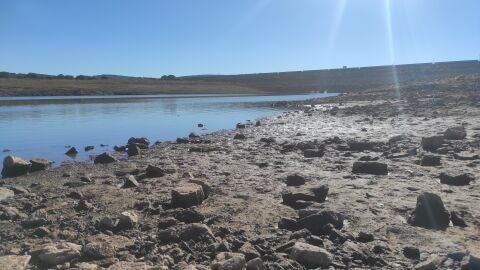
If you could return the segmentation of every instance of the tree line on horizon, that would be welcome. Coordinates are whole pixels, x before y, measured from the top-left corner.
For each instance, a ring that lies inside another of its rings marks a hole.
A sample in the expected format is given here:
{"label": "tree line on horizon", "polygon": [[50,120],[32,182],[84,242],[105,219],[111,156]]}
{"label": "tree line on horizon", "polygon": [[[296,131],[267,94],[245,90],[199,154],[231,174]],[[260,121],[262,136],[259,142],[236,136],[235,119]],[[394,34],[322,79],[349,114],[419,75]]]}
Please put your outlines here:
{"label": "tree line on horizon", "polygon": [[164,75],[159,78],[132,77],[127,76],[107,75],[96,75],[92,76],[84,75],[76,75],[78,76],[60,74],[56,75],[52,75],[35,73],[15,73],[3,71],[0,71],[0,78],[4,78],[9,79],[13,78],[16,79],[69,79],[74,80],[72,79],[79,80],[96,80],[100,79],[104,80],[109,79],[151,79],[168,80],[172,80],[176,79],[176,75]]}

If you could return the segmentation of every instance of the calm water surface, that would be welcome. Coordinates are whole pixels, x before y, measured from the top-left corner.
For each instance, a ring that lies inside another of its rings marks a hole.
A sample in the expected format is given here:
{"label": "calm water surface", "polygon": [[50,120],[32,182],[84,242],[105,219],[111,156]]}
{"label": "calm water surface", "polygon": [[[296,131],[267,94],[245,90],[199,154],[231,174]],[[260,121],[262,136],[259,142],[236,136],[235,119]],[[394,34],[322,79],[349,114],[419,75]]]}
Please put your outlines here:
{"label": "calm water surface", "polygon": [[[179,137],[187,136],[191,131],[199,134],[233,128],[239,122],[243,122],[278,113],[280,109],[271,107],[271,102],[301,100],[329,96],[335,94],[311,94],[307,95],[259,96],[191,95],[122,96],[80,97],[46,97],[14,98],[0,97],[0,155],[1,161],[8,153],[27,159],[42,157],[55,161],[58,166],[64,161],[73,159],[64,154],[69,146],[75,146],[79,152],[75,160],[87,160],[99,153],[112,150],[114,145],[124,145],[130,137],[148,137],[152,143],[157,140],[164,141],[172,141]],[[83,149],[88,145],[95,145],[95,150],[86,153]],[[204,128],[198,128],[197,123],[204,123]],[[101,148],[100,144],[108,145]],[[10,152],[3,152],[6,148]]]}

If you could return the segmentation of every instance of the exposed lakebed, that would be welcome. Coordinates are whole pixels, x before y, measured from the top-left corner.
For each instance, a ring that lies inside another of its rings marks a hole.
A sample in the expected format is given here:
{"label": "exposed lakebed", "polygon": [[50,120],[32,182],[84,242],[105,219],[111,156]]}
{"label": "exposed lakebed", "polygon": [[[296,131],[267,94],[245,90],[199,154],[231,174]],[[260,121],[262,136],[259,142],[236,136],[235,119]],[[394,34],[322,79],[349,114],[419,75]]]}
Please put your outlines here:
{"label": "exposed lakebed", "polygon": [[[209,95],[172,95],[114,96],[62,97],[0,97],[0,159],[10,154],[25,158],[42,157],[54,161],[58,165],[67,160],[87,160],[103,151],[111,151],[114,145],[124,145],[131,136],[146,136],[152,141],[168,141],[185,136],[192,132],[199,134],[234,128],[236,123],[268,116],[284,110],[284,108],[272,107],[270,103],[280,101],[291,101],[330,96],[335,94],[309,94],[307,95],[258,96]],[[75,146],[79,152],[74,158],[64,155],[69,146]],[[86,152],[83,147],[94,145],[94,150]],[[204,127],[197,127],[201,123]]]}

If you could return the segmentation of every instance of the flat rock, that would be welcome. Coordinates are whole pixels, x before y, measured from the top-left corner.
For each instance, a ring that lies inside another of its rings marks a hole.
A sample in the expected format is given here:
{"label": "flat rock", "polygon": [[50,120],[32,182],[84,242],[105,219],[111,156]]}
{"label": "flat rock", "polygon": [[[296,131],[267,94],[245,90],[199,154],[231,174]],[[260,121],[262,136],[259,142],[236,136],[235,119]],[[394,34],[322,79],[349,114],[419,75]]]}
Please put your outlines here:
{"label": "flat rock", "polygon": [[20,256],[14,255],[9,255],[5,256],[1,256],[0,259],[0,269],[11,270],[22,270],[26,269],[29,262],[30,262],[31,256],[29,255],[24,255]]}
{"label": "flat rock", "polygon": [[32,251],[32,255],[36,256],[43,264],[53,266],[65,263],[78,258],[81,256],[81,252],[82,246],[75,244],[67,242],[59,242],[55,243],[52,243],[39,246],[34,250]]}
{"label": "flat rock", "polygon": [[442,258],[436,255],[432,255],[431,257],[424,261],[417,264],[414,269],[417,270],[434,270],[438,269],[438,267],[442,262]]}
{"label": "flat rock", "polygon": [[428,150],[435,150],[439,148],[443,145],[444,141],[444,137],[442,136],[433,136],[429,137],[422,137],[421,146],[422,144],[423,149]]}
{"label": "flat rock", "polygon": [[14,196],[14,191],[10,190],[12,189],[2,188],[0,186],[0,201],[2,201],[6,199]]}
{"label": "flat rock", "polygon": [[124,179],[124,184],[123,182],[122,188],[134,188],[139,186],[139,184],[135,177],[132,175],[126,175]]}
{"label": "flat rock", "polygon": [[324,202],[328,194],[329,188],[327,185],[311,185],[309,186],[295,187],[291,187],[286,190],[282,195],[283,203],[294,208],[297,208],[296,205],[298,201],[303,201]]}
{"label": "flat rock", "polygon": [[295,174],[287,176],[286,181],[286,185],[289,186],[300,186],[305,184],[306,180],[307,179],[303,176],[299,174]]}
{"label": "flat rock", "polygon": [[92,242],[88,243],[84,246],[82,250],[83,256],[89,259],[101,259],[110,258],[114,257],[116,252],[114,246],[108,242],[99,241],[97,242]]}
{"label": "flat rock", "polygon": [[359,162],[354,162],[352,170],[353,175],[354,174],[363,174],[382,175],[388,175],[388,165],[384,163],[376,162],[363,162],[357,161]]}
{"label": "flat rock", "polygon": [[310,215],[299,220],[298,223],[298,228],[305,228],[309,230],[313,234],[318,235],[326,233],[325,229],[324,227],[328,224],[332,224],[335,228],[340,229],[343,227],[344,217],[343,215],[332,211],[322,211],[315,214]]}
{"label": "flat rock", "polygon": [[455,186],[460,186],[469,185],[470,182],[475,180],[474,176],[469,174],[462,174],[454,176],[449,175],[445,173],[442,173],[439,175],[440,183]]}
{"label": "flat rock", "polygon": [[422,227],[429,229],[444,229],[448,227],[450,222],[449,217],[450,217],[449,213],[446,209],[443,202],[439,196],[433,193],[425,192],[417,196],[417,201],[415,210],[412,213],[408,220],[411,225]]}
{"label": "flat rock", "polygon": [[420,162],[420,165],[423,166],[440,166],[441,164],[441,160],[440,156],[428,155],[424,155],[426,156],[423,156]]}
{"label": "flat rock", "polygon": [[218,254],[217,254],[214,261],[212,262],[211,267],[212,270],[241,270],[243,269],[246,262],[245,256],[243,254],[237,253],[226,252],[222,252]]}
{"label": "flat rock", "polygon": [[305,266],[314,268],[317,267],[327,267],[332,263],[333,257],[329,252],[322,248],[305,243],[301,242],[296,242],[292,248],[290,255],[290,257],[301,264]]}
{"label": "flat rock", "polygon": [[46,159],[39,158],[35,158],[30,160],[31,165],[30,170],[30,172],[34,172],[44,170],[49,169],[53,163],[53,162]]}
{"label": "flat rock", "polygon": [[157,166],[152,165],[148,165],[146,169],[146,176],[150,178],[161,177],[162,177],[165,175],[165,171],[161,168]]}
{"label": "flat rock", "polygon": [[462,126],[456,126],[458,127],[453,127],[449,128],[445,131],[443,135],[445,139],[450,140],[461,140],[467,137],[467,133],[464,127]]}
{"label": "flat rock", "polygon": [[202,186],[193,183],[189,183],[174,189],[171,192],[171,201],[173,206],[178,207],[182,207],[187,208],[192,206],[201,204],[205,197],[204,195]]}
{"label": "flat rock", "polygon": [[206,236],[211,238],[214,239],[214,236],[210,229],[207,225],[198,223],[194,223],[190,224],[184,225],[178,228],[178,236],[181,240],[188,241],[192,239],[194,239],[201,236]]}

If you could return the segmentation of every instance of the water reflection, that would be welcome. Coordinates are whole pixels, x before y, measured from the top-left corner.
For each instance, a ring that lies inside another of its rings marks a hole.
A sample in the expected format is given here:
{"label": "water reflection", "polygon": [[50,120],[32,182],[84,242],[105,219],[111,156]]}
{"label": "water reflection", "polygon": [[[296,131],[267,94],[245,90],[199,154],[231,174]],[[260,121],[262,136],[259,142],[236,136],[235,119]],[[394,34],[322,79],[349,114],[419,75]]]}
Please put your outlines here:
{"label": "water reflection", "polygon": [[[146,98],[142,97],[107,97],[93,98],[89,97],[84,99],[63,97],[58,99],[34,98],[0,98],[0,155],[1,159],[8,154],[14,154],[27,159],[38,156],[54,160],[57,164],[70,158],[63,154],[67,151],[66,146],[75,146],[79,152],[75,159],[86,160],[91,156],[106,150],[111,150],[114,145],[124,145],[130,136],[145,136],[153,140],[173,140],[180,136],[184,136],[193,131],[199,134],[224,129],[233,128],[237,122],[242,122],[277,113],[279,109],[270,107],[271,102],[286,100],[299,100],[326,96],[323,93],[313,95],[265,96],[194,96],[190,95],[182,96],[173,96],[164,95]],[[95,150],[85,153],[82,149],[87,145],[95,145]],[[197,127],[198,122],[205,124],[206,131]],[[107,144],[111,147],[100,147],[99,144]],[[4,149],[10,149],[11,153],[1,152]]]}

